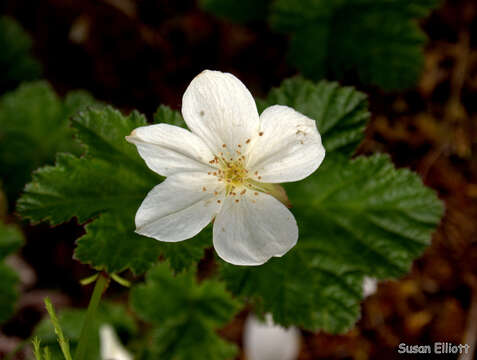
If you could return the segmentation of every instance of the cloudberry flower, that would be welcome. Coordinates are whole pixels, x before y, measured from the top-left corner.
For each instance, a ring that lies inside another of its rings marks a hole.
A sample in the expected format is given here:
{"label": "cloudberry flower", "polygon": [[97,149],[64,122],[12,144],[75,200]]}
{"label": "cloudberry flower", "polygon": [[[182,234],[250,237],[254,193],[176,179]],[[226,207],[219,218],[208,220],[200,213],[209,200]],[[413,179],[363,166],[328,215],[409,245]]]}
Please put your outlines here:
{"label": "cloudberry flower", "polygon": [[296,244],[298,237],[298,228],[293,215],[284,204],[287,200],[284,190],[276,184],[301,180],[315,171],[324,159],[325,152],[315,121],[287,106],[276,105],[268,107],[259,116],[254,99],[243,83],[231,74],[206,70],[193,79],[183,95],[182,114],[190,131],[167,124],[156,124],[135,129],[126,139],[137,146],[138,151],[150,169],[167,178],[151,190],[141,205],[136,215],[136,232],[161,241],[174,242],[189,239],[197,234],[214,219],[213,230],[213,244],[218,255],[227,262],[238,265],[261,265],[273,256],[281,257]]}

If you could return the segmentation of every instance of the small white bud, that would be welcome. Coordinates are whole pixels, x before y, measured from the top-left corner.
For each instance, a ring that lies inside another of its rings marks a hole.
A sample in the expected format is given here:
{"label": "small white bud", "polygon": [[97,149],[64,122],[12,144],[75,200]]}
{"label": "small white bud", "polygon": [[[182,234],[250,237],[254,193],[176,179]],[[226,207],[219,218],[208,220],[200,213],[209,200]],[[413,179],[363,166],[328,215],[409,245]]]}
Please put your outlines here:
{"label": "small white bud", "polygon": [[246,321],[244,332],[244,349],[247,360],[294,360],[298,358],[300,347],[300,333],[298,329],[294,327],[286,328],[274,324],[271,315],[267,314],[264,322],[262,322],[253,315],[249,315]]}
{"label": "small white bud", "polygon": [[133,356],[126,350],[120,342],[113,328],[110,325],[106,324],[101,326],[99,331],[100,335],[100,351],[102,360],[133,360]]}

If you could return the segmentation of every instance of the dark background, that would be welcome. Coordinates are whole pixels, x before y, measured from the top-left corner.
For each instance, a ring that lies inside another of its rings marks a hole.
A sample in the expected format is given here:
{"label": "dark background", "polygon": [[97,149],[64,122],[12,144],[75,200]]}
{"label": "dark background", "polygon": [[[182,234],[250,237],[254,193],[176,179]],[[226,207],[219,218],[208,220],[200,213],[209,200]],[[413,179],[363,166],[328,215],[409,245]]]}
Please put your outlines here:
{"label": "dark background", "polygon": [[[476,151],[477,109],[477,1],[473,0],[448,1],[421,24],[429,38],[423,75],[416,87],[404,92],[387,93],[346,79],[341,83],[355,86],[369,95],[372,120],[367,130],[367,136],[357,153],[388,152],[398,167],[408,167],[420,174],[426,184],[437,190],[446,205],[446,214],[426,254],[415,262],[411,274],[399,281],[380,284],[378,292],[363,303],[363,315],[356,328],[341,336],[305,333],[300,359],[366,359],[399,358],[396,349],[399,343],[424,344],[440,341],[469,344],[477,338],[477,165]],[[32,36],[35,55],[43,65],[45,77],[60,95],[77,88],[87,89],[97,98],[125,111],[137,109],[151,118],[159,103],[179,109],[182,95],[191,79],[205,68],[232,72],[242,80],[255,96],[264,96],[271,88],[297,72],[285,62],[289,39],[271,31],[264,21],[245,26],[233,25],[200,11],[194,1],[126,0],[3,0],[0,4],[0,12],[14,17]],[[4,334],[0,336],[0,355],[9,351],[31,334],[33,328],[43,315],[43,297],[49,295],[57,306],[86,306],[92,289],[78,285],[78,280],[91,274],[88,268],[71,259],[75,240],[84,231],[73,222],[51,229],[45,225],[26,227],[27,245],[16,260],[23,276],[22,293],[17,314],[4,328]],[[228,339],[240,345],[245,312],[220,332]],[[114,284],[110,292],[117,297],[126,297],[126,293]],[[437,358],[458,358],[454,355]]]}

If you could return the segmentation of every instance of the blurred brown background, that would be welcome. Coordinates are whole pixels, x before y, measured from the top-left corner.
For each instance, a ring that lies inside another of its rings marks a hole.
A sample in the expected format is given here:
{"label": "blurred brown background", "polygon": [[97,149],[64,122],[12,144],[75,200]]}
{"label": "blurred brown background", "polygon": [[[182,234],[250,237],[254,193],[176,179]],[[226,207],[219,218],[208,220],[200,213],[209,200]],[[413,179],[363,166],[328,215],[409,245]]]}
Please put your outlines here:
{"label": "blurred brown background", "polygon": [[[386,359],[405,358],[396,351],[398,343],[429,344],[437,341],[461,343],[475,343],[477,335],[477,171],[476,145],[477,115],[477,0],[457,0],[446,2],[421,24],[430,38],[426,50],[426,64],[420,81],[414,89],[398,93],[387,93],[349,81],[343,82],[369,94],[372,119],[358,153],[389,152],[398,167],[408,167],[419,173],[426,184],[437,190],[446,205],[446,215],[428,250],[414,265],[411,273],[400,281],[379,284],[378,293],[364,301],[362,318],[353,330],[342,336],[305,333],[300,359]],[[246,84],[254,95],[264,96],[270,88],[297,72],[286,63],[287,38],[270,31],[264,20],[246,27],[227,23],[200,11],[194,1],[138,0],[2,0],[0,11],[17,19],[33,37],[34,53],[43,65],[45,77],[61,95],[71,89],[84,88],[98,98],[126,111],[138,109],[150,118],[160,103],[179,109],[183,92],[192,78],[205,68],[233,72]],[[0,354],[8,352],[29,335],[43,313],[42,297],[49,294],[57,305],[85,306],[91,289],[81,287],[77,280],[90,274],[87,268],[71,259],[75,240],[83,231],[74,222],[51,229],[44,225],[27,228],[28,242],[17,265],[22,271],[24,281],[18,314],[4,327],[4,333],[0,338]],[[225,337],[240,344],[244,312],[221,332]],[[457,355],[441,355],[439,359],[456,359]],[[114,286],[112,292],[124,297],[122,290]]]}

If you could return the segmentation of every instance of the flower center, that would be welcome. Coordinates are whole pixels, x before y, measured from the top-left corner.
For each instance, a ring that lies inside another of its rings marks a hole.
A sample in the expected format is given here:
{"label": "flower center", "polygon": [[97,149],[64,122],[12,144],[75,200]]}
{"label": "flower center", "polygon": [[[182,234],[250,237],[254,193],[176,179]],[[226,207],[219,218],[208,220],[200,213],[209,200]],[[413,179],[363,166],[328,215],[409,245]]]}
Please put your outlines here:
{"label": "flower center", "polygon": [[238,161],[230,162],[226,162],[222,168],[221,173],[222,171],[224,181],[229,184],[237,187],[243,185],[246,180],[248,176],[248,171],[243,167],[243,162],[240,158]]}
{"label": "flower center", "polygon": [[[220,153],[220,157],[216,156],[208,163],[218,165],[220,168],[215,171],[208,172],[208,175],[212,175],[217,177],[219,182],[224,182],[226,196],[236,197],[235,202],[240,202],[240,198],[249,190],[252,191],[254,196],[258,196],[261,193],[270,194],[287,206],[290,206],[285,190],[279,184],[264,183],[260,182],[261,177],[258,171],[256,171],[252,174],[250,174],[245,165],[246,157],[240,153],[238,158],[226,158],[223,153]],[[206,191],[205,186],[202,190]],[[219,203],[222,201],[218,200],[216,201]],[[217,191],[215,195],[219,195]]]}
{"label": "flower center", "polygon": [[240,188],[247,185],[248,176],[248,172],[244,165],[244,158],[240,158],[235,160],[229,161],[222,159],[220,163],[221,167],[218,172],[218,178],[226,183],[226,194],[229,195],[229,194],[234,195],[234,191],[236,188]]}

